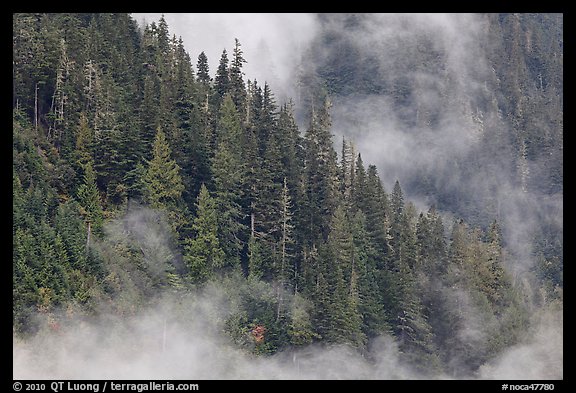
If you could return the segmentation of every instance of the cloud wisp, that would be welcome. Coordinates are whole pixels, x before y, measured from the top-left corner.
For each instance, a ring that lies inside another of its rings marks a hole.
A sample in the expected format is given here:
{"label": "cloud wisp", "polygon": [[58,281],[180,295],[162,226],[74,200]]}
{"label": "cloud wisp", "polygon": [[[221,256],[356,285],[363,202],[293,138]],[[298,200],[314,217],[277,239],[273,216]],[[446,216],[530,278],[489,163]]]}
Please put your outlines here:
{"label": "cloud wisp", "polygon": [[[247,62],[244,66],[245,78],[252,80],[256,79],[261,86],[266,80],[273,89],[276,96],[282,101],[295,96],[297,66],[302,52],[317,33],[318,26],[314,15],[302,13],[212,13],[165,13],[164,17],[170,29],[170,33],[182,38],[184,45],[192,60],[194,67],[199,54],[204,51],[208,59],[211,76],[215,73],[223,50],[226,50],[230,59],[234,48],[234,39],[238,38]],[[157,13],[139,13],[131,15],[140,24],[157,22],[163,14]]]}
{"label": "cloud wisp", "polygon": [[[237,301],[243,291],[259,292],[255,296],[275,296],[272,287],[264,283],[255,286],[241,276],[232,276],[210,282],[200,289],[187,291],[172,291],[169,286],[143,297],[137,285],[148,285],[145,278],[160,283],[177,258],[159,212],[137,207],[124,217],[108,224],[106,228],[107,238],[96,245],[102,252],[108,250],[107,258],[116,258],[110,273],[124,281],[113,298],[105,299],[95,307],[99,312],[94,315],[85,315],[71,305],[67,309],[37,316],[41,326],[37,334],[26,340],[13,337],[13,379],[20,379],[239,379],[376,379],[381,380],[404,379],[454,379],[450,375],[436,371],[419,371],[407,362],[394,336],[385,335],[372,339],[364,353],[349,347],[312,344],[266,356],[255,355],[249,335],[241,346],[226,333],[226,322],[243,311]],[[562,309],[537,313],[531,329],[523,340],[480,368],[477,374],[463,376],[469,379],[558,379],[562,378]],[[477,320],[473,306],[466,306],[466,295],[444,287],[445,295],[463,307],[469,308],[467,320],[460,330],[453,333],[472,345],[485,339],[482,322]],[[129,248],[140,249],[148,262],[141,265],[142,272],[136,272],[118,256],[120,251]],[[135,309],[129,299],[136,299],[142,305]]]}

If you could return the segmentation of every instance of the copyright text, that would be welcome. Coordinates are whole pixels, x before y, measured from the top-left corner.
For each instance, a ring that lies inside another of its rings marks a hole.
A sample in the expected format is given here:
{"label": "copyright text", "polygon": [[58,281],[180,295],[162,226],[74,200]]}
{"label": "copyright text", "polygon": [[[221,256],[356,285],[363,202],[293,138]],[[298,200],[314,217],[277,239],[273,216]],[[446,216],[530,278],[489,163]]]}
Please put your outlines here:
{"label": "copyright text", "polygon": [[50,390],[55,393],[66,392],[91,392],[95,393],[112,392],[136,392],[140,393],[148,391],[199,391],[199,385],[195,383],[175,383],[167,381],[157,382],[152,381],[136,383],[106,381],[90,382],[59,381],[35,383],[17,381],[13,383],[13,389],[15,392],[26,391],[46,391]]}

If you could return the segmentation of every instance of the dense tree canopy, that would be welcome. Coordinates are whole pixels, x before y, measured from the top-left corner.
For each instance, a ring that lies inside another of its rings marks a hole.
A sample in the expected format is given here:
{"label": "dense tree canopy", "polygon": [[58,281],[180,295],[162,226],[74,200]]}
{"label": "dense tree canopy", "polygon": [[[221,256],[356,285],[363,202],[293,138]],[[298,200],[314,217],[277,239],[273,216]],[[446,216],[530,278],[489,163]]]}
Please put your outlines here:
{"label": "dense tree canopy", "polygon": [[[238,291],[238,310],[226,322],[226,333],[245,350],[263,355],[316,342],[348,345],[363,352],[378,335],[393,335],[408,362],[449,372],[469,372],[517,341],[529,317],[519,289],[506,269],[507,255],[497,215],[488,227],[473,226],[430,207],[422,212],[405,197],[399,180],[387,191],[374,165],[366,166],[352,141],[344,140],[339,158],[332,139],[330,95],[325,90],[311,98],[307,128],[301,132],[294,117],[293,102],[277,103],[270,84],[246,80],[242,68],[246,60],[239,39],[234,40],[230,58],[224,49],[215,75],[211,78],[205,53],[200,53],[194,68],[181,40],[170,36],[165,18],[141,28],[126,14],[13,14],[13,325],[16,335],[32,335],[38,328],[34,313],[55,314],[73,303],[87,316],[99,312],[98,303],[113,303],[118,315],[142,306],[158,292],[167,288],[177,293],[196,291],[208,282],[220,281]],[[112,229],[126,213],[145,207],[160,212],[148,219],[168,234],[170,251],[138,239],[138,226],[124,222],[124,241],[116,238]],[[561,297],[562,266],[553,244],[539,250],[542,264],[539,276],[549,296]],[[482,342],[472,342],[454,333],[470,320],[472,312],[493,323],[475,327],[483,331]],[[537,149],[539,135],[529,127],[522,128],[526,156],[537,158],[545,154]],[[261,345],[248,345],[245,332],[261,324],[268,331]],[[470,370],[450,370],[450,359],[463,359]],[[552,88],[554,73],[541,75],[541,87]],[[549,93],[546,89],[529,104],[538,109]],[[528,122],[512,104],[509,110],[522,121]],[[549,180],[547,187],[556,189],[561,178]],[[508,89],[515,91],[512,80],[504,80]],[[534,72],[530,63],[524,72]]]}

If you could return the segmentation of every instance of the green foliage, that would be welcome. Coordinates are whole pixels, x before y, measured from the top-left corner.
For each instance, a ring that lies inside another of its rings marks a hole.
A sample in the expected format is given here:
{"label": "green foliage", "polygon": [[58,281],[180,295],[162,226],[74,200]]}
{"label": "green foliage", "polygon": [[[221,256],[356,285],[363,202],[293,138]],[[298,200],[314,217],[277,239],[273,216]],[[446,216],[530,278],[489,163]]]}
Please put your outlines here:
{"label": "green foliage", "polygon": [[[371,92],[387,91],[394,97],[392,105],[405,105],[415,87],[404,79],[371,83],[375,71],[361,67],[359,53],[337,36],[327,41],[340,43],[344,54],[314,77],[304,76],[303,81],[321,88],[301,99],[309,113],[307,129],[301,135],[292,101],[277,105],[271,85],[243,80],[244,54],[236,38],[230,63],[225,49],[212,79],[204,51],[199,55],[195,74],[182,39],[170,38],[165,18],[140,29],[128,14],[13,14],[13,328],[17,335],[33,334],[38,327],[33,313],[55,314],[65,310],[88,316],[108,312],[118,316],[131,315],[167,292],[175,296],[217,292],[228,314],[215,317],[232,342],[253,355],[267,355],[317,342],[350,346],[364,352],[383,333],[394,337],[404,360],[423,370],[437,369],[455,375],[467,375],[520,340],[530,324],[526,299],[506,268],[511,257],[502,236],[504,223],[493,220],[497,196],[489,196],[482,227],[457,219],[447,242],[444,212],[449,207],[457,215],[465,209],[427,178],[419,186],[438,193],[438,206],[421,213],[406,197],[398,180],[388,194],[374,165],[365,166],[352,141],[344,140],[339,163],[332,139],[330,92],[351,93],[355,84]],[[557,135],[562,92],[562,53],[557,41],[532,15],[514,16],[487,16],[487,31],[496,38],[487,50],[499,81],[487,80],[488,88],[500,88],[503,93],[495,104],[507,118],[493,121],[478,146],[500,156],[513,153],[518,161],[519,183],[527,190],[543,185],[548,192],[562,190],[561,135]],[[534,235],[535,280],[543,285],[537,290],[542,305],[562,303],[563,271],[561,229],[545,219]],[[420,67],[443,67],[431,43],[422,38]],[[521,25],[533,35],[532,51],[513,32]],[[552,165],[536,174],[526,170],[545,157],[552,157]],[[500,137],[494,129],[513,129],[515,138]],[[469,169],[488,160],[479,153],[476,160],[462,165]],[[434,114],[424,112],[413,122],[434,121]],[[506,60],[496,60],[503,47],[509,50]],[[542,16],[544,24],[554,22],[557,16]]]}
{"label": "green foliage", "polygon": [[320,336],[314,332],[310,313],[311,305],[309,301],[297,293],[293,298],[290,310],[291,318],[288,327],[288,333],[290,344],[297,347],[309,344],[313,342],[313,340],[321,338]]}
{"label": "green foliage", "polygon": [[195,234],[195,238],[191,239],[186,239],[184,249],[184,260],[189,270],[189,275],[194,282],[203,282],[211,278],[215,272],[224,265],[224,253],[220,246],[220,242],[218,238],[218,219],[215,201],[210,195],[206,187],[203,184],[198,195],[197,210],[197,215],[194,220],[192,228]]}
{"label": "green foliage", "polygon": [[246,61],[243,56],[243,52],[239,41],[236,37],[235,41],[235,45],[233,53],[233,58],[229,70],[230,93],[236,107],[241,115],[244,114],[246,103],[246,95],[247,97],[246,88],[243,79],[243,74],[242,69],[243,65]]}
{"label": "green foliage", "polygon": [[213,193],[219,215],[218,236],[222,243],[226,261],[228,265],[233,266],[239,263],[243,247],[241,243],[242,233],[245,229],[244,219],[241,205],[243,194],[243,187],[246,177],[246,169],[237,146],[243,146],[242,131],[239,117],[231,97],[227,94],[220,110],[220,115],[216,131],[218,142],[217,150],[213,159],[211,168],[215,189]]}
{"label": "green foliage", "polygon": [[312,106],[310,124],[305,134],[304,141],[304,149],[305,153],[304,160],[303,178],[304,199],[303,204],[308,213],[306,221],[302,223],[309,245],[315,242],[326,240],[328,236],[331,217],[337,205],[337,170],[336,153],[332,145],[330,130],[331,123],[330,116],[330,102],[328,97],[324,97],[324,101],[320,103],[319,107]]}
{"label": "green foliage", "polygon": [[93,169],[90,161],[84,166],[84,173],[83,182],[78,189],[77,196],[81,209],[81,213],[84,217],[89,229],[89,233],[91,227],[97,231],[101,229],[103,218],[103,213],[100,201],[100,197],[96,182],[96,175]]}
{"label": "green foliage", "polygon": [[171,157],[171,150],[164,133],[158,128],[153,146],[152,159],[149,163],[147,171],[143,180],[147,187],[145,193],[147,202],[154,208],[165,208],[169,206],[174,206],[180,198],[183,190],[182,180],[179,172],[180,168]]}
{"label": "green foliage", "polygon": [[214,80],[214,96],[213,100],[214,104],[214,107],[218,110],[223,99],[226,94],[230,92],[230,79],[228,61],[229,63],[228,56],[226,49],[224,49],[221,56],[216,74]]}
{"label": "green foliage", "polygon": [[163,131],[158,129],[154,142],[152,158],[142,180],[144,185],[144,194],[145,200],[151,207],[168,212],[171,227],[176,233],[183,226],[184,214],[182,202],[182,194],[184,187],[180,173],[180,168],[177,164],[171,157],[171,150]]}

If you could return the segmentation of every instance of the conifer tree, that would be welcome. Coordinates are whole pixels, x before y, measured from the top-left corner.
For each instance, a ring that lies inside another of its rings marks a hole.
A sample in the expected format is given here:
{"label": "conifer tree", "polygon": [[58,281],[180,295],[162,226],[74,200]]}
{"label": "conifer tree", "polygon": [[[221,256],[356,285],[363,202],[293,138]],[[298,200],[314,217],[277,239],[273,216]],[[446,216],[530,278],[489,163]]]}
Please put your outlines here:
{"label": "conifer tree", "polygon": [[247,96],[246,87],[244,82],[242,69],[243,65],[246,61],[243,54],[239,40],[235,37],[235,44],[232,61],[229,70],[229,76],[230,92],[235,105],[241,117],[244,118],[246,110],[246,102]]}
{"label": "conifer tree", "polygon": [[328,236],[331,217],[337,205],[338,191],[336,154],[332,145],[332,136],[330,132],[330,102],[326,97],[319,108],[313,106],[310,124],[305,134],[304,141],[304,148],[305,152],[303,181],[306,215],[305,220],[302,224],[308,246],[319,240],[326,240]]}
{"label": "conifer tree", "polygon": [[257,149],[246,155],[253,158],[247,179],[246,192],[249,196],[251,223],[253,230],[273,243],[278,241],[280,228],[282,183],[285,169],[282,164],[281,139],[276,123],[276,106],[271,91],[266,83],[263,91],[257,88],[253,99],[254,107],[253,111],[252,130],[248,135],[254,138],[249,145]]}
{"label": "conifer tree", "polygon": [[[369,214],[374,206],[368,206],[369,200],[367,178],[367,174],[360,152],[356,158],[349,158],[348,161],[353,162],[353,164],[347,163],[350,167],[348,177],[350,178],[349,183],[349,192],[352,202],[351,211],[363,210],[364,214]],[[352,175],[352,168],[354,172]]]}
{"label": "conifer tree", "polygon": [[222,53],[220,58],[219,63],[214,80],[214,94],[212,102],[214,113],[218,111],[223,100],[225,95],[230,92],[230,80],[229,65],[228,54],[225,48]]}
{"label": "conifer tree", "polygon": [[354,256],[357,274],[358,310],[362,317],[362,330],[367,337],[370,338],[383,333],[390,333],[391,329],[387,322],[389,318],[386,314],[387,312],[384,307],[378,282],[378,268],[377,259],[373,257],[375,253],[373,244],[366,229],[366,217],[362,211],[358,211],[354,215],[351,222],[351,226],[354,248]]}
{"label": "conifer tree", "polygon": [[312,319],[315,333],[323,340],[329,341],[333,338],[331,336],[333,327],[332,322],[334,315],[334,311],[332,308],[332,303],[334,300],[332,297],[331,284],[327,278],[327,263],[325,260],[325,255],[319,255],[319,253],[316,258],[318,268],[315,272],[313,278],[312,292],[311,297],[314,303]]}
{"label": "conifer tree", "polygon": [[218,238],[218,214],[215,201],[211,196],[205,185],[202,185],[197,200],[196,217],[193,222],[192,229],[195,235],[193,239],[189,238],[185,239],[184,253],[184,260],[189,270],[189,275],[194,282],[203,282],[212,277],[215,272],[224,265],[224,253],[220,245],[220,241]]}
{"label": "conifer tree", "polygon": [[331,224],[331,228],[327,245],[330,249],[332,258],[329,272],[333,275],[332,280],[333,296],[332,313],[333,331],[329,334],[335,342],[346,342],[357,347],[362,347],[365,342],[365,336],[362,330],[362,319],[359,310],[359,274],[364,268],[355,247],[351,223],[344,208],[341,204],[335,211]]}
{"label": "conifer tree", "polygon": [[71,269],[76,269],[82,271],[87,271],[87,261],[85,249],[86,245],[86,235],[87,229],[81,213],[83,209],[78,201],[72,199],[59,205],[54,220],[54,226],[59,236],[61,237],[69,259]]}
{"label": "conifer tree", "polygon": [[320,267],[320,258],[317,247],[314,244],[309,251],[305,249],[302,250],[302,259],[299,265],[299,268],[297,272],[295,292],[300,292],[307,298],[314,299],[314,294],[318,286],[318,278]]}
{"label": "conifer tree", "polygon": [[280,268],[278,276],[281,284],[286,286],[289,283],[295,284],[293,278],[296,271],[296,267],[292,261],[294,260],[294,243],[295,243],[293,235],[294,227],[293,222],[293,205],[291,201],[290,192],[287,183],[286,178],[284,178],[282,193],[281,208],[282,208],[280,238]]}
{"label": "conifer tree", "polygon": [[339,176],[340,186],[340,190],[346,204],[350,205],[352,202],[353,187],[355,183],[355,174],[356,170],[355,153],[353,143],[348,141],[343,136],[341,157],[340,164],[340,172]]}
{"label": "conifer tree", "polygon": [[303,140],[293,115],[293,103],[289,102],[280,107],[276,126],[277,130],[275,137],[277,141],[281,157],[281,164],[283,176],[286,180],[286,186],[288,190],[292,206],[291,211],[293,212],[292,223],[294,227],[293,235],[294,239],[294,252],[296,256],[300,256],[301,246],[304,242],[301,231],[304,212],[302,179],[303,161]]}
{"label": "conifer tree", "polygon": [[[208,59],[204,52],[201,52],[197,61],[197,70],[196,75],[197,79],[195,103],[197,116],[198,116],[196,127],[197,139],[202,141],[206,157],[205,159],[208,163],[206,171],[209,175],[209,161],[214,155],[216,143],[213,127],[214,124],[213,113],[211,106],[211,98],[214,93],[212,87],[212,79],[209,74]],[[208,184],[211,182],[210,176],[206,176],[203,183]]]}
{"label": "conifer tree", "polygon": [[93,133],[88,124],[88,119],[83,111],[80,115],[79,123],[75,130],[76,142],[74,152],[75,159],[74,162],[74,167],[80,170],[89,162],[93,160],[92,150],[94,145]]}
{"label": "conifer tree", "polygon": [[280,204],[281,212],[279,223],[278,239],[272,247],[273,253],[275,259],[273,263],[277,265],[274,280],[277,281],[276,288],[278,309],[277,307],[277,319],[280,319],[286,307],[285,301],[286,299],[286,293],[295,292],[296,288],[296,278],[297,268],[295,262],[294,244],[293,229],[294,231],[293,220],[293,207],[290,196],[290,193],[287,185],[286,178],[284,178]]}
{"label": "conifer tree", "polygon": [[203,50],[198,56],[197,63],[197,67],[196,76],[197,80],[201,85],[205,86],[209,86],[211,82],[211,78],[209,73],[208,58]]}
{"label": "conifer tree", "polygon": [[56,78],[50,111],[50,121],[47,138],[54,143],[57,149],[60,149],[63,139],[63,133],[68,126],[69,110],[70,93],[74,90],[71,85],[70,80],[71,67],[72,65],[69,58],[66,41],[62,38],[60,41],[60,55],[56,72]]}
{"label": "conifer tree", "polygon": [[153,207],[160,208],[175,205],[181,195],[183,188],[181,177],[179,173],[180,169],[176,163],[171,157],[171,149],[162,130],[158,128],[153,147],[152,159],[149,163],[145,177],[145,182],[147,186],[146,194],[147,200]]}
{"label": "conifer tree", "polygon": [[298,192],[301,181],[301,175],[303,164],[303,141],[297,124],[294,117],[294,105],[291,100],[280,107],[276,125],[277,129],[276,135],[282,156],[281,160],[288,187],[296,209],[299,207],[301,197]]}
{"label": "conifer tree", "polygon": [[290,309],[290,320],[288,328],[288,334],[290,342],[294,347],[303,346],[311,343],[315,339],[320,337],[313,331],[312,320],[310,314],[311,304],[308,300],[298,293],[297,293],[292,297],[292,301]]}
{"label": "conifer tree", "polygon": [[441,217],[436,211],[434,207],[430,207],[426,214],[420,214],[416,228],[416,240],[418,264],[419,268],[426,274],[432,276],[437,276],[445,272],[446,264],[446,246],[444,238],[444,228]]}
{"label": "conifer tree", "polygon": [[88,161],[84,167],[84,171],[83,182],[78,189],[77,194],[81,209],[81,211],[87,226],[87,232],[86,247],[88,248],[90,244],[90,239],[93,231],[98,233],[101,228],[103,221],[103,212],[100,200],[100,196],[96,182],[96,174],[92,167],[92,162]]}
{"label": "conifer tree", "polygon": [[159,128],[157,131],[153,147],[152,158],[148,163],[143,179],[144,187],[144,196],[146,201],[151,207],[165,211],[168,215],[172,229],[177,233],[184,222],[184,208],[182,204],[182,194],[184,187],[180,173],[180,168],[171,156],[171,149],[166,139],[164,132]]}
{"label": "conifer tree", "polygon": [[219,235],[226,257],[227,264],[235,265],[239,263],[243,249],[242,241],[248,241],[243,232],[246,227],[241,206],[243,195],[243,184],[245,184],[246,171],[239,146],[243,146],[242,130],[239,117],[230,95],[226,95],[222,104],[217,128],[218,144],[212,163],[211,171],[214,178],[214,197],[216,201],[217,209],[220,213],[219,218]]}
{"label": "conifer tree", "polygon": [[37,303],[39,299],[38,285],[36,280],[37,270],[36,264],[38,259],[34,242],[34,237],[29,229],[17,228],[14,234],[13,241],[13,285],[12,289],[13,295],[13,318],[16,331],[25,331],[30,329],[32,315],[31,311]]}
{"label": "conifer tree", "polygon": [[68,288],[65,269],[68,265],[68,259],[63,247],[61,238],[55,232],[45,221],[40,224],[40,230],[37,237],[38,261],[37,281],[39,288],[39,292],[42,299],[40,300],[47,309],[57,305],[67,297]]}
{"label": "conifer tree", "polygon": [[[375,253],[369,257],[375,262],[378,269],[383,269],[385,266],[385,262],[390,252],[390,209],[389,196],[384,190],[375,165],[369,165],[366,176],[365,195],[364,202],[358,205],[366,217],[366,229]],[[358,171],[357,179],[362,179],[362,172]],[[354,193],[359,197],[362,195],[359,190]],[[361,190],[361,185],[355,188]],[[358,162],[358,168],[362,167]],[[362,198],[357,199],[362,200]]]}
{"label": "conifer tree", "polygon": [[414,273],[417,281],[419,295],[423,306],[422,313],[426,318],[434,334],[434,340],[440,351],[449,330],[453,321],[449,311],[451,306],[447,297],[445,288],[449,285],[447,281],[447,265],[446,244],[444,238],[444,228],[441,217],[432,206],[425,215],[423,212],[419,216],[416,229],[417,268]]}

